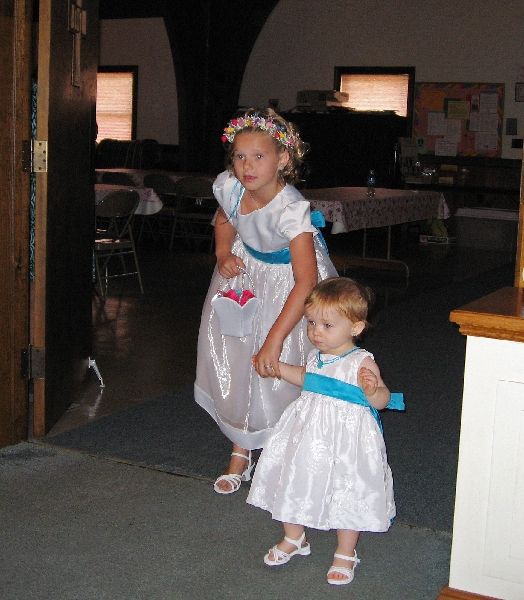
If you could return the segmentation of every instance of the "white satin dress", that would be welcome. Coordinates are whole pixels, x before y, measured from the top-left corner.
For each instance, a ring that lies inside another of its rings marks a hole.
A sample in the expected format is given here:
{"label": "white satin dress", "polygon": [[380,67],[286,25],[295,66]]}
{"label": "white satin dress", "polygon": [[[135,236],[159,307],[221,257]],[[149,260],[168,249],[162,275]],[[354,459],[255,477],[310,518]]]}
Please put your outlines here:
{"label": "white satin dress", "polygon": [[[272,201],[262,208],[246,215],[240,214],[238,198],[241,187],[239,181],[227,172],[222,172],[213,185],[215,196],[238,233],[231,251],[243,260],[253,283],[253,291],[260,303],[254,322],[252,334],[242,338],[222,335],[218,318],[211,305],[211,300],[221,285],[222,279],[216,268],[204,304],[199,333],[195,389],[195,399],[215,420],[224,434],[234,443],[245,449],[261,448],[284,410],[301,393],[298,388],[284,381],[273,378],[261,378],[252,367],[252,356],[258,352],[285,303],[294,284],[292,264],[270,264],[254,258],[245,248],[244,242],[255,250],[266,253],[288,248],[291,240],[302,232],[313,232],[319,280],[338,275],[318,235],[318,230],[311,224],[310,205],[292,185],[286,185]],[[284,341],[281,360],[296,365],[303,364],[312,346],[307,337],[305,319],[300,320]],[[240,288],[240,280],[230,280],[231,287]]]}
{"label": "white satin dress", "polygon": [[[383,532],[388,530],[396,512],[394,500],[392,472],[387,462],[386,446],[378,424],[369,407],[308,391],[302,391],[300,397],[287,407],[266,444],[258,461],[247,502],[270,512],[275,520],[323,530],[336,529],[349,529],[355,531]],[[364,357],[373,356],[362,348],[343,358],[320,368],[317,363],[318,350],[311,351],[305,370],[356,385],[359,367]],[[321,358],[325,361],[336,357],[324,353]]]}

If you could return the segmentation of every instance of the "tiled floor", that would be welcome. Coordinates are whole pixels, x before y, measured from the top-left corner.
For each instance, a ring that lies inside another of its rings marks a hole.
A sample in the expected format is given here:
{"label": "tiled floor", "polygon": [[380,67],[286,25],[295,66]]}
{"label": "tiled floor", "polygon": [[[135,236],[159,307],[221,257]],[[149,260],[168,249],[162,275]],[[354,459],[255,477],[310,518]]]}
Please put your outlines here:
{"label": "tiled floor", "polygon": [[[142,296],[135,281],[116,282],[111,285],[108,300],[102,305],[97,298],[93,304],[93,356],[106,386],[101,389],[94,371],[81,398],[72,405],[49,434],[54,435],[138,403],[152,399],[194,382],[197,339],[201,309],[215,262],[213,254],[188,250],[182,247],[170,252],[160,245],[143,245],[139,250],[145,292]],[[376,311],[383,306],[451,281],[458,281],[512,259],[511,253],[451,246],[421,246],[415,233],[400,228],[394,231],[392,247],[394,257],[407,262],[410,272],[409,280],[402,273],[361,269],[347,274],[367,280],[377,295]],[[362,232],[326,237],[336,269],[342,270],[349,252],[360,253]],[[384,256],[385,248],[384,230],[372,230],[368,236],[368,255]]]}

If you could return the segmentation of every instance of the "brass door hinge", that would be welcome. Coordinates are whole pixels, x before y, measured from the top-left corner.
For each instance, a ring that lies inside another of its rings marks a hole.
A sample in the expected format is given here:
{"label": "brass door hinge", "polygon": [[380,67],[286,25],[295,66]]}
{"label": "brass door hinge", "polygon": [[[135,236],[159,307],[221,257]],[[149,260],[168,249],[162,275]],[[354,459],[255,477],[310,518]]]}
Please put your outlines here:
{"label": "brass door hinge", "polygon": [[47,172],[48,168],[48,156],[47,141],[27,140],[23,140],[22,145],[22,170],[25,172],[32,172],[36,173],[41,172]]}
{"label": "brass door hinge", "polygon": [[22,349],[21,356],[21,379],[45,379],[45,348],[36,348],[32,345],[28,345],[27,348]]}

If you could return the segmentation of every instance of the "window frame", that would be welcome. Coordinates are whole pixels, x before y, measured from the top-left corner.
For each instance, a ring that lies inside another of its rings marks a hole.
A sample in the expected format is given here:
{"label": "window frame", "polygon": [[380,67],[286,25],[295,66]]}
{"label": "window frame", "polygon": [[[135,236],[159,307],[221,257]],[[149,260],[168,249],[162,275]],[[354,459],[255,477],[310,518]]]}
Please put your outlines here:
{"label": "window frame", "polygon": [[406,108],[407,112],[406,118],[408,123],[409,130],[406,135],[410,136],[412,131],[414,102],[415,86],[415,67],[374,67],[352,66],[334,66],[334,89],[340,91],[343,74],[344,75],[408,75],[408,91],[407,104]]}
{"label": "window frame", "polygon": [[138,65],[105,65],[103,66],[98,66],[98,73],[132,73],[133,77],[132,94],[132,106],[131,129],[131,140],[136,140],[137,122],[137,108],[138,86]]}

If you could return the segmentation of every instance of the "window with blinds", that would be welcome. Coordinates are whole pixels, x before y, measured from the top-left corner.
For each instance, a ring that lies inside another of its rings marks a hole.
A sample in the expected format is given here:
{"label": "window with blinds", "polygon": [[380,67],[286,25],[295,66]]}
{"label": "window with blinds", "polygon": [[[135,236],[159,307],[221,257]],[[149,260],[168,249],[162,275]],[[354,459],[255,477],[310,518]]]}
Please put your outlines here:
{"label": "window with blinds", "polygon": [[137,67],[129,67],[101,67],[97,75],[97,87],[96,118],[98,130],[97,137],[97,142],[103,139],[131,140],[135,138],[136,120],[136,91]]}
{"label": "window with blinds", "polygon": [[407,103],[409,79],[407,75],[343,75],[341,79],[340,90],[349,94],[349,101],[343,105],[358,111],[393,111],[400,116],[407,117]]}
{"label": "window with blinds", "polygon": [[335,89],[348,93],[350,99],[342,105],[357,111],[393,111],[399,116],[411,118],[412,113],[415,73],[415,67],[335,67]]}

